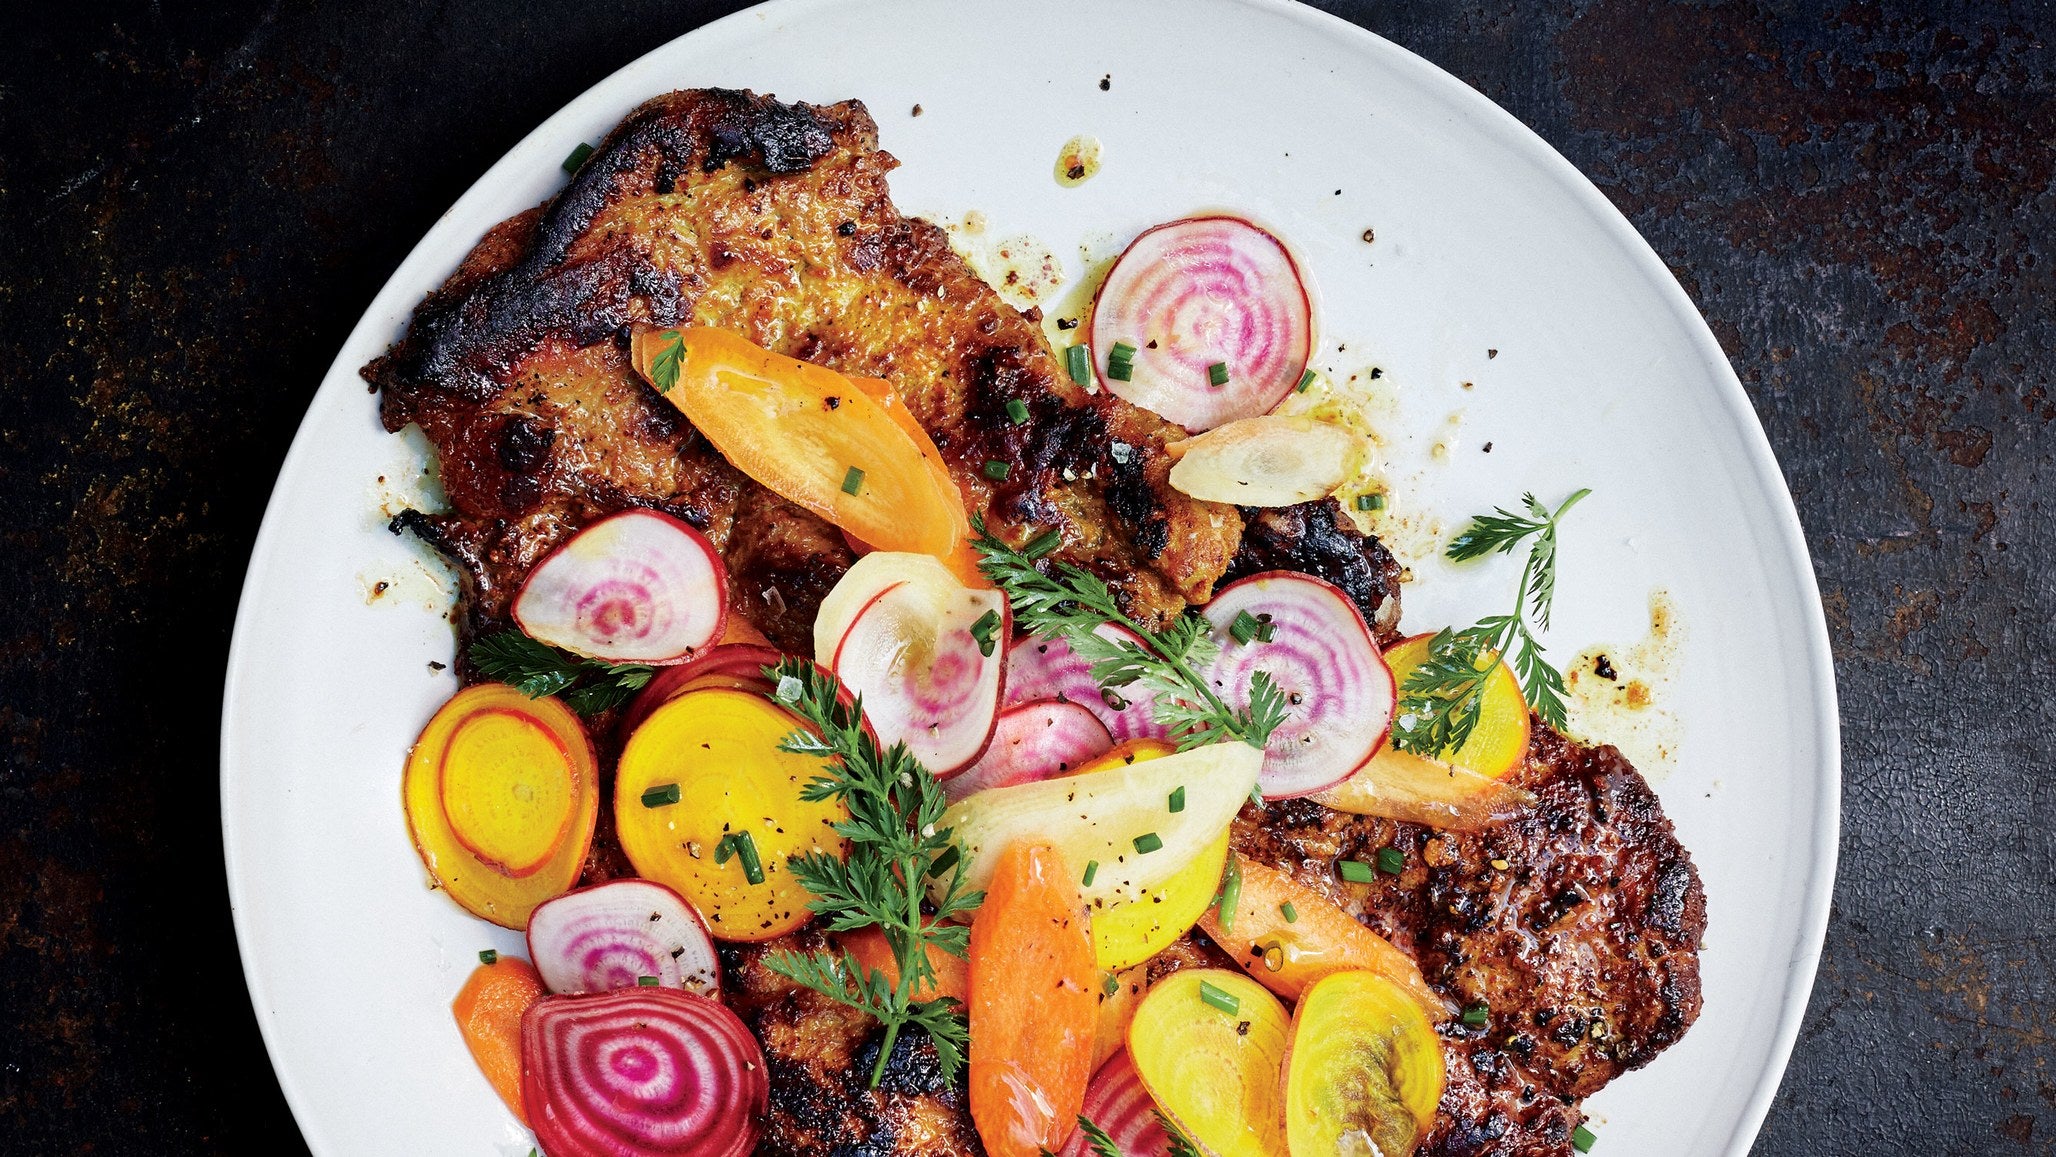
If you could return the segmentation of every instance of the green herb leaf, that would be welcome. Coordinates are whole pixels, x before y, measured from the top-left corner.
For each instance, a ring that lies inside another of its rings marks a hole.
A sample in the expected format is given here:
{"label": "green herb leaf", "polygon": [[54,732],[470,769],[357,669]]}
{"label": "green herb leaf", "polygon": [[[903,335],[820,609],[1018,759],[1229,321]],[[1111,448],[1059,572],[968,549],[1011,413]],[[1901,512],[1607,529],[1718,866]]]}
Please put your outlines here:
{"label": "green herb leaf", "polygon": [[1441,630],[1430,641],[1427,657],[1409,674],[1402,687],[1392,738],[1395,748],[1435,758],[1461,747],[1478,723],[1485,686],[1495,666],[1504,658],[1509,662],[1529,707],[1551,727],[1560,729],[1566,724],[1565,686],[1561,674],[1543,658],[1543,647],[1528,624],[1531,617],[1538,629],[1548,629],[1555,590],[1558,529],[1561,518],[1591,491],[1580,488],[1552,512],[1531,494],[1523,495],[1524,515],[1497,507],[1492,514],[1477,516],[1449,546],[1446,554],[1459,561],[1510,551],[1532,538],[1511,614],[1488,616],[1462,631]]}
{"label": "green herb leaf", "polygon": [[[1153,632],[1125,615],[1105,581],[1070,563],[1047,564],[1048,574],[1036,564],[1058,541],[1053,530],[1034,537],[1026,547],[1015,548],[989,532],[981,516],[975,518],[973,546],[981,553],[980,569],[1009,597],[1017,622],[1032,635],[1062,640],[1089,665],[1094,682],[1126,701],[1144,693],[1154,694],[1153,713],[1183,749],[1227,739],[1239,739],[1261,748],[1288,713],[1287,701],[1266,671],[1252,676],[1247,708],[1231,709],[1200,674],[1218,654],[1208,620],[1195,612],[1186,612]],[[1137,638],[1106,638],[1098,629],[1109,623],[1129,629]]]}
{"label": "green herb leaf", "polygon": [[531,699],[555,695],[579,715],[592,715],[625,702],[651,680],[655,668],[640,664],[612,664],[576,656],[546,645],[513,628],[482,636],[473,642],[469,654],[473,666],[485,677],[511,685]]}
{"label": "green herb leaf", "polygon": [[1087,1146],[1095,1157],[1124,1157],[1110,1136],[1100,1126],[1081,1114],[1077,1118],[1078,1127],[1085,1136]]}
{"label": "green herb leaf", "polygon": [[[948,802],[933,775],[901,743],[884,750],[863,726],[861,699],[843,703],[835,677],[804,660],[789,658],[763,672],[776,689],[772,697],[812,726],[791,732],[779,745],[784,752],[821,757],[824,772],[802,788],[803,799],[842,801],[851,817],[832,826],[850,845],[847,860],[815,851],[788,860],[787,868],[813,896],[808,905],[831,933],[878,926],[892,951],[901,976],[897,987],[847,954],[841,959],[826,951],[776,953],[766,960],[774,972],[877,1017],[887,1028],[871,1084],[877,1086],[898,1034],[909,1025],[927,1032],[935,1046],[944,1082],[954,1082],[964,1063],[969,1030],[955,1000],[913,1001],[911,993],[936,981],[928,947],[967,957],[969,928],[954,918],[980,905],[984,894],[965,889],[965,869],[949,828],[939,826]],[[923,913],[924,879],[948,879],[941,900]],[[753,855],[754,846],[744,846],[737,854]]]}
{"label": "green herb leaf", "polygon": [[679,378],[684,350],[684,337],[678,329],[663,331],[660,337],[667,344],[652,358],[651,379],[660,392],[666,392],[675,387]]}

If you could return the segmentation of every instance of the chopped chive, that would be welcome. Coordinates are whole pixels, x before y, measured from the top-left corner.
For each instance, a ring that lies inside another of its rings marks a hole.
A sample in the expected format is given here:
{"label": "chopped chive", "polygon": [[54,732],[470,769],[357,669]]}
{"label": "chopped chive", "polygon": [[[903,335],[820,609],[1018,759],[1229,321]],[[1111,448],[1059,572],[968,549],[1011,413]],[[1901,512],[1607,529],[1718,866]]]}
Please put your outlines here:
{"label": "chopped chive", "polygon": [[1356,497],[1355,504],[1357,511],[1374,511],[1382,509],[1385,504],[1384,496],[1380,494],[1363,494]]}
{"label": "chopped chive", "polygon": [[1280,905],[1279,910],[1282,916],[1287,923],[1294,923],[1297,919],[1297,915],[1296,907],[1288,901]]}
{"label": "chopped chive", "polygon": [[649,976],[646,975],[637,977],[637,985],[640,987],[655,987],[659,985],[659,978],[655,976]]}
{"label": "chopped chive", "polygon": [[1089,349],[1084,344],[1075,344],[1066,349],[1066,360],[1068,373],[1074,383],[1083,386],[1092,384],[1092,373]]}
{"label": "chopped chive", "polygon": [[745,876],[749,883],[755,885],[763,884],[766,878],[752,837],[747,830],[734,833],[732,838],[737,856],[741,861]]}
{"label": "chopped chive", "polygon": [[1010,465],[1000,460],[987,460],[983,466],[983,474],[989,479],[996,481],[1004,481],[1010,476]]}
{"label": "chopped chive", "polygon": [[1265,942],[1259,946],[1260,956],[1267,970],[1274,973],[1281,971],[1284,963],[1284,950],[1282,944],[1274,939]]}
{"label": "chopped chive", "polygon": [[1090,887],[1093,883],[1099,866],[1097,860],[1092,860],[1086,865],[1081,882],[1082,886]]}
{"label": "chopped chive", "polygon": [[1107,370],[1107,376],[1113,380],[1126,382],[1132,380],[1133,372],[1132,362],[1122,361],[1110,361]]}
{"label": "chopped chive", "polygon": [[485,949],[478,952],[478,958],[482,965],[492,965],[496,963],[498,958],[498,954],[496,950],[490,949]]}
{"label": "chopped chive", "polygon": [[1131,362],[1138,351],[1136,346],[1123,341],[1117,341],[1113,346],[1109,354],[1110,360],[1126,361]]}
{"label": "chopped chive", "polygon": [[1109,973],[1103,981],[1103,992],[1108,998],[1117,995],[1120,989],[1120,981],[1116,975]]}
{"label": "chopped chive", "polygon": [[1044,532],[1029,540],[1021,549],[1021,553],[1031,560],[1038,559],[1052,552],[1062,541],[1061,532],[1055,528]]}
{"label": "chopped chive", "polygon": [[1202,979],[1200,983],[1200,996],[1205,1003],[1230,1015],[1239,1014],[1240,1002],[1238,997]]}
{"label": "chopped chive", "polygon": [[1368,883],[1375,879],[1375,873],[1371,865],[1361,861],[1345,860],[1337,863],[1337,874],[1345,881],[1355,883]]}
{"label": "chopped chive", "polygon": [[1231,635],[1237,643],[1246,645],[1255,639],[1262,624],[1247,610],[1241,610],[1231,622],[1229,630]]}
{"label": "chopped chive", "polygon": [[1295,388],[1295,392],[1305,392],[1318,375],[1312,369],[1308,368],[1302,374]]}
{"label": "chopped chive", "polygon": [[717,843],[715,851],[715,862],[717,866],[725,865],[734,855],[734,838],[732,834],[726,835]]}
{"label": "chopped chive", "polygon": [[568,174],[574,174],[595,151],[594,147],[588,143],[581,142],[569,153],[561,164],[563,171]]}
{"label": "chopped chive", "polygon": [[1405,854],[1398,848],[1389,846],[1380,849],[1377,855],[1377,866],[1379,870],[1392,875],[1398,875],[1404,872],[1406,864]]}
{"label": "chopped chive", "polygon": [[925,874],[929,877],[936,878],[953,869],[960,859],[960,853],[958,847],[952,843],[943,853],[936,857]]}
{"label": "chopped chive", "polygon": [[1597,1140],[1596,1134],[1581,1124],[1574,1129],[1572,1136],[1572,1144],[1575,1150],[1580,1153],[1590,1152]]}
{"label": "chopped chive", "polygon": [[1208,379],[1211,386],[1218,387],[1226,385],[1229,380],[1229,372],[1227,364],[1223,362],[1211,363],[1207,368]]}
{"label": "chopped chive", "polygon": [[681,797],[679,784],[669,783],[648,788],[641,794],[641,803],[646,809],[679,803]]}
{"label": "chopped chive", "polygon": [[1170,793],[1168,801],[1168,811],[1172,813],[1179,813],[1184,810],[1186,802],[1186,788],[1181,784]]}
{"label": "chopped chive", "polygon": [[1239,907],[1239,897],[1242,884],[1242,875],[1238,857],[1231,853],[1227,859],[1220,889],[1216,899],[1219,923],[1224,933],[1232,932],[1236,913]]}
{"label": "chopped chive", "polygon": [[1019,399],[1010,399],[1006,404],[1005,409],[1010,420],[1017,425],[1025,423],[1029,420],[1029,412],[1026,404]]}
{"label": "chopped chive", "polygon": [[1001,621],[999,613],[994,610],[988,610],[968,628],[970,633],[978,644],[981,655],[989,657],[993,654],[995,645],[994,632]]}
{"label": "chopped chive", "polygon": [[1489,1023],[1490,1013],[1488,1005],[1481,1003],[1464,1009],[1461,1018],[1464,1024],[1475,1027],[1483,1026]]}
{"label": "chopped chive", "polygon": [[1261,642],[1270,642],[1274,640],[1277,628],[1275,623],[1265,622],[1260,625],[1256,633],[1256,641]]}
{"label": "chopped chive", "polygon": [[1147,854],[1160,849],[1163,845],[1161,838],[1153,831],[1134,838],[1132,842],[1135,849],[1139,854]]}
{"label": "chopped chive", "polygon": [[866,474],[863,470],[852,465],[847,471],[841,485],[841,489],[846,495],[857,496],[862,486]]}

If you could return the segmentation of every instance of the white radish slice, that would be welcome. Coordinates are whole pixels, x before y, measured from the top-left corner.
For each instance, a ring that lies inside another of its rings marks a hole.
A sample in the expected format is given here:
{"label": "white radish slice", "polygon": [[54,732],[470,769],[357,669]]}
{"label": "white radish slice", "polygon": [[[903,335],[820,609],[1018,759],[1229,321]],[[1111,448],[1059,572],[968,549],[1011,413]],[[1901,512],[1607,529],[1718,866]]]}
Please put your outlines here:
{"label": "white radish slice", "polygon": [[[1374,755],[1388,732],[1396,697],[1394,679],[1357,607],[1342,590],[1323,580],[1294,572],[1274,571],[1250,576],[1221,588],[1203,609],[1212,626],[1212,637],[1222,650],[1205,677],[1229,706],[1246,707],[1254,674],[1265,671],[1287,700],[1287,719],[1270,736],[1258,785],[1266,798],[1294,797],[1320,792],[1342,782]],[[1236,622],[1243,615],[1261,631],[1244,642],[1237,639]]]}
{"label": "white radish slice", "polygon": [[596,993],[639,986],[644,978],[653,978],[658,986],[680,989],[718,999],[720,965],[706,924],[698,912],[673,889],[653,881],[627,877],[570,892],[536,906],[526,930],[530,957],[548,990],[560,994]]}
{"label": "white radish slice", "polygon": [[848,689],[862,698],[866,716],[882,744],[901,742],[939,779],[946,779],[972,764],[986,748],[998,716],[1005,666],[1004,646],[1011,633],[1011,611],[1002,592],[968,588],[931,556],[898,552],[873,552],[856,562],[824,601],[816,621],[816,651]]}
{"label": "white radish slice", "polygon": [[[1169,738],[1169,729],[1156,721],[1150,707],[1154,697],[1136,688],[1102,689],[1091,676],[1089,663],[1072,651],[1064,640],[1028,636],[1016,642],[1009,651],[1005,703],[1008,708],[1041,699],[1061,699],[1082,705],[1098,717],[1116,743],[1139,738]],[[1108,623],[1096,628],[1101,637],[1141,642],[1129,629]]]}
{"label": "white radish slice", "polygon": [[977,762],[944,784],[945,795],[953,803],[981,790],[1059,777],[1110,750],[1114,744],[1106,726],[1085,706],[1064,700],[1040,699],[1009,707],[999,713],[991,741]]}
{"label": "white radish slice", "polygon": [[669,664],[679,662],[720,639],[727,614],[726,568],[710,542],[695,528],[669,515],[641,508],[616,513],[585,528],[540,561],[529,574],[512,606],[512,617],[526,634],[540,641],[583,656],[615,663]]}
{"label": "white radish slice", "polygon": [[[1195,432],[1268,412],[1300,381],[1312,351],[1312,306],[1295,262],[1278,238],[1246,220],[1226,215],[1175,220],[1140,234],[1118,260],[1095,298],[1089,334],[1102,385],[1118,396]],[[1134,349],[1125,381],[1112,369],[1117,342]],[[1225,372],[1225,381],[1215,385],[1211,373]]]}
{"label": "white radish slice", "polygon": [[1299,415],[1265,415],[1230,422],[1201,435],[1165,447],[1177,459],[1168,476],[1172,487],[1197,499],[1254,507],[1282,507],[1327,497],[1364,466],[1370,453],[1367,440],[1338,425]]}

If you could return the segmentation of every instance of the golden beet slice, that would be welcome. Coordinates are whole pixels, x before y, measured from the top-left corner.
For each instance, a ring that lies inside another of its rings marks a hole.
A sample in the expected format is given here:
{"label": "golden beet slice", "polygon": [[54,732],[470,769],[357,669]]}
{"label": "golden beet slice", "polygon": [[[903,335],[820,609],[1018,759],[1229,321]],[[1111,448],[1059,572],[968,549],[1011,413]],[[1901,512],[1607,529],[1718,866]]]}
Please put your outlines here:
{"label": "golden beet slice", "polygon": [[847,843],[831,826],[849,818],[841,802],[803,800],[804,786],[825,774],[820,757],[780,751],[780,742],[802,725],[795,717],[753,692],[709,688],[682,694],[653,711],[626,742],[616,775],[615,818],[622,848],[641,876],[673,887],[704,915],[715,938],[736,941],[765,941],[795,930],[809,920],[808,891],[790,869],[788,859],[811,852],[843,857]]}
{"label": "golden beet slice", "polygon": [[523,929],[536,905],[570,889],[577,881],[592,838],[598,809],[598,775],[593,749],[578,718],[555,698],[530,699],[511,686],[488,682],[460,690],[430,720],[409,755],[403,777],[403,802],[415,846],[436,883],[466,910],[503,927]]}
{"label": "golden beet slice", "polygon": [[1418,1002],[1399,986],[1370,972],[1343,972],[1325,977],[1304,991],[1293,1017],[1284,1091],[1285,1128],[1292,1157],[1328,1157],[1335,1154],[1411,1154],[1420,1135],[1432,1126],[1443,1086],[1444,1068],[1439,1039]]}
{"label": "golden beet slice", "polygon": [[1171,974],[1148,990],[1127,1033],[1129,1053],[1139,1076],[1158,1106],[1211,1157],[1284,1157],[1287,1151],[1283,1127],[1282,1077],[1290,1020],[1284,1006],[1265,988],[1241,973],[1218,969],[1187,969]]}

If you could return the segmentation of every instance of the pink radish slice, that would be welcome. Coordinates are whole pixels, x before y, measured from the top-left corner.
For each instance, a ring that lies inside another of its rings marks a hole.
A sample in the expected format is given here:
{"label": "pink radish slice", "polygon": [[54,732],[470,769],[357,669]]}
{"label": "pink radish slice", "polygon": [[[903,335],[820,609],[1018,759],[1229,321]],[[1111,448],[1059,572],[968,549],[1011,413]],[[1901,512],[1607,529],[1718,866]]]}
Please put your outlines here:
{"label": "pink radish slice", "polygon": [[646,976],[661,985],[719,998],[719,964],[708,928],[699,914],[671,888],[653,881],[625,878],[577,890],[544,902],[534,910],[526,933],[530,957],[550,992],[561,994],[593,993],[638,986]]}
{"label": "pink radish slice", "polygon": [[753,1151],[768,1104],[768,1083],[762,1050],[737,1016],[715,1000],[670,988],[638,986],[598,995],[545,997],[524,1012],[521,1028],[523,1099],[541,1150],[551,1157],[741,1157]]}
{"label": "pink radish slice", "polygon": [[[1288,716],[1269,739],[1258,786],[1266,798],[1295,797],[1319,792],[1340,783],[1375,753],[1387,734],[1395,701],[1395,681],[1358,609],[1342,590],[1320,579],[1292,572],[1276,571],[1249,576],[1220,589],[1203,609],[1222,652],[1205,676],[1230,706],[1247,706],[1252,676],[1267,671],[1288,702]],[[1242,612],[1272,629],[1270,641],[1237,642],[1230,628]]]}
{"label": "pink radish slice", "polygon": [[[1088,1084],[1082,1115],[1106,1131],[1123,1157],[1167,1157],[1171,1150],[1169,1137],[1157,1114],[1157,1107],[1136,1072],[1125,1047],[1115,1052],[1095,1073]],[[1057,1157],[1087,1157],[1089,1150],[1083,1129],[1074,1130]]]}
{"label": "pink radish slice", "polygon": [[[997,648],[1011,633],[1011,614],[1004,596],[996,591],[970,589],[952,581],[953,589],[912,580],[892,583],[857,610],[835,648],[831,667],[839,679],[861,698],[869,721],[883,744],[902,743],[939,778],[946,779],[972,764],[986,748],[996,722],[1004,675],[1004,657]],[[985,654],[974,628],[989,615],[994,616],[983,630],[995,653]]]}
{"label": "pink radish slice", "polygon": [[[1099,718],[1116,744],[1138,738],[1167,738],[1170,731],[1155,720],[1151,710],[1152,697],[1138,691],[1126,696],[1120,688],[1104,692],[1090,675],[1090,664],[1073,652],[1063,640],[1027,636],[1009,649],[1005,704],[1010,707],[1041,699],[1061,699],[1082,705]],[[1097,631],[1102,637],[1140,642],[1133,632],[1113,624],[1104,624]]]}
{"label": "pink radish slice", "polygon": [[[1140,234],[1119,259],[1095,297],[1089,333],[1101,383],[1114,394],[1195,432],[1269,412],[1299,381],[1311,355],[1313,332],[1310,298],[1292,257],[1277,237],[1244,219],[1209,215],[1170,222]],[[1108,371],[1117,342],[1135,347],[1128,380],[1118,380]],[[1217,386],[1210,381],[1210,367],[1224,364],[1228,380]]]}
{"label": "pink radish slice", "polygon": [[1040,699],[1009,707],[999,712],[990,744],[977,762],[944,784],[945,793],[952,804],[980,790],[1060,777],[1110,749],[1114,744],[1106,726],[1085,706],[1064,700]]}
{"label": "pink radish slice", "polygon": [[727,611],[726,569],[710,542],[689,524],[653,510],[632,509],[608,517],[583,529],[534,566],[512,605],[512,616],[524,632],[539,641],[591,658],[620,663],[669,664],[678,662],[720,639]]}

